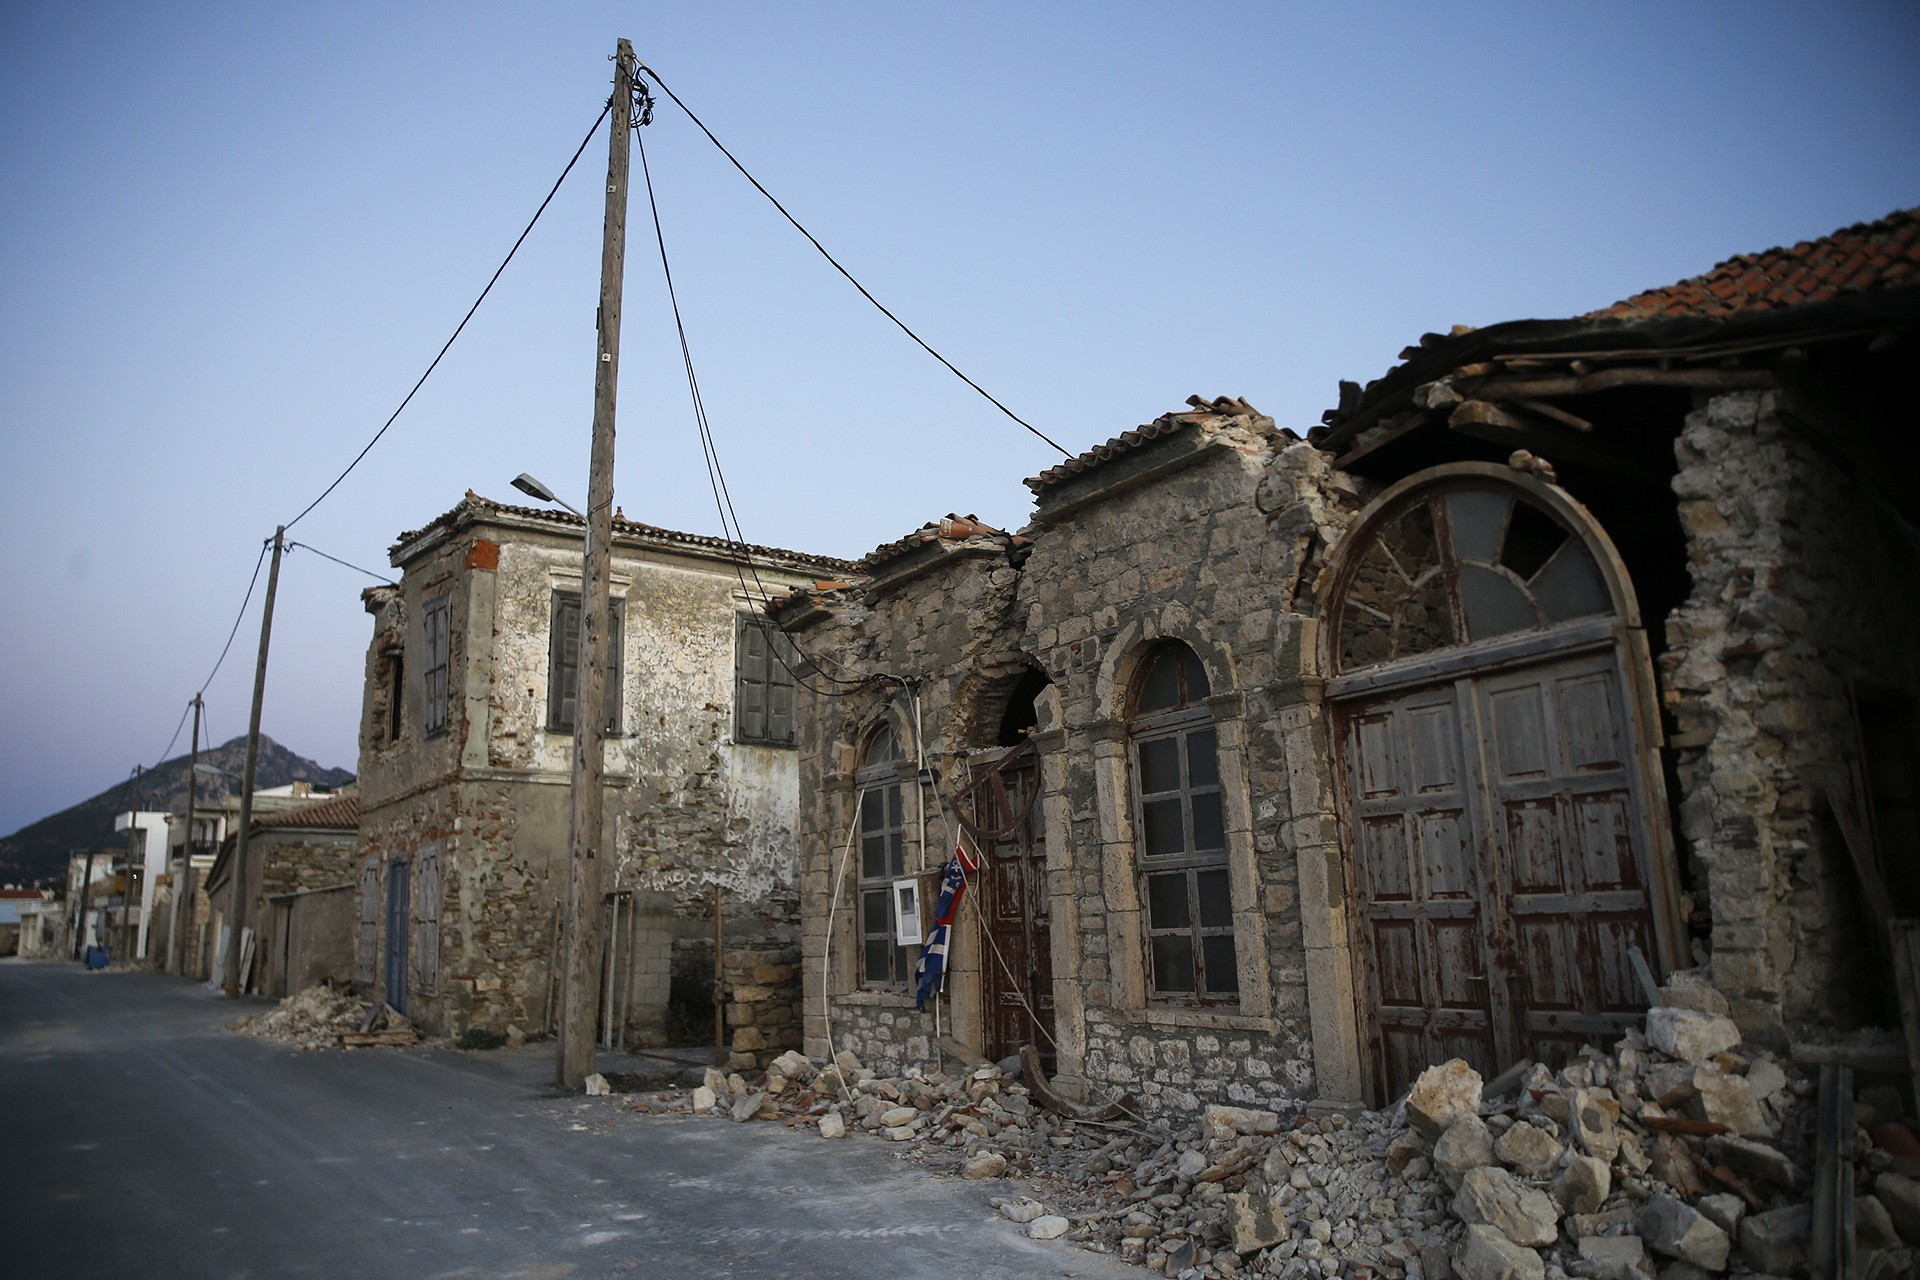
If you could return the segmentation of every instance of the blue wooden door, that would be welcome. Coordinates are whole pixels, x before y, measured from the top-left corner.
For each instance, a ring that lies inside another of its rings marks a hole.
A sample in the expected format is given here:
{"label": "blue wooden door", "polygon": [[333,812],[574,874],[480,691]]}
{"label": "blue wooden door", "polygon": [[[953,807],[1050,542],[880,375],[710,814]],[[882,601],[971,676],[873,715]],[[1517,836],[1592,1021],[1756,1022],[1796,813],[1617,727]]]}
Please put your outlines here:
{"label": "blue wooden door", "polygon": [[384,978],[385,1000],[395,1011],[405,1014],[408,959],[409,898],[410,861],[393,861],[388,864]]}

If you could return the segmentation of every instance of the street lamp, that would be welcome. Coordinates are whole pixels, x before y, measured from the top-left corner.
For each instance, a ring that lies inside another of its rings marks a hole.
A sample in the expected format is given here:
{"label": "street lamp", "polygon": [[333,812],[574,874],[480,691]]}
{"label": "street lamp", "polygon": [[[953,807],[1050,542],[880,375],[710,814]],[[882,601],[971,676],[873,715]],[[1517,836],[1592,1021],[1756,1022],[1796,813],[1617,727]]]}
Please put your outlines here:
{"label": "street lamp", "polygon": [[511,481],[513,487],[539,500],[557,505],[585,520],[585,514],[570,504],[559,498],[548,487],[528,473],[522,472]]}

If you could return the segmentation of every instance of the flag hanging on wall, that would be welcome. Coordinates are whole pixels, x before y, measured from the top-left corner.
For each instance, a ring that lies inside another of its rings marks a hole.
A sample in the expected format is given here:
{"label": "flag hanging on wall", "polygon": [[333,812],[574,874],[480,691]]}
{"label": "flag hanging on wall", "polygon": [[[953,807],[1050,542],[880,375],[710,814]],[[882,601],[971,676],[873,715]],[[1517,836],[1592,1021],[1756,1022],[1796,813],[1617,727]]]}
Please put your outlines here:
{"label": "flag hanging on wall", "polygon": [[943,872],[934,925],[923,945],[916,967],[916,1009],[922,1009],[943,986],[952,925],[971,875],[979,868],[978,857],[958,845]]}

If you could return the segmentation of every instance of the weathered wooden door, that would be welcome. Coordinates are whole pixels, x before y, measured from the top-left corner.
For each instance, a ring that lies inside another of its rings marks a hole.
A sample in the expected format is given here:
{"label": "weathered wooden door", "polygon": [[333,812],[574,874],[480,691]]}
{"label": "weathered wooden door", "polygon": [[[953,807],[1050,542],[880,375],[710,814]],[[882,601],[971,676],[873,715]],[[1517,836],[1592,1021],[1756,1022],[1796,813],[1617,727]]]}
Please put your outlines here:
{"label": "weathered wooden door", "polygon": [[981,873],[981,911],[989,939],[982,958],[987,1054],[996,1060],[1015,1054],[1023,1044],[1034,1044],[1048,1062],[1054,1051],[1054,1009],[1045,838],[1038,759],[1030,750],[1001,771],[1004,787],[977,790],[979,826],[987,831],[1006,831],[986,845]]}
{"label": "weathered wooden door", "polygon": [[1395,1096],[1428,1064],[1460,1056],[1486,1074],[1523,1056],[1559,1064],[1584,1042],[1609,1043],[1640,1015],[1642,1004],[1627,955],[1632,947],[1654,954],[1648,858],[1633,780],[1630,725],[1614,652],[1609,651],[1483,674],[1348,705],[1341,713],[1343,754],[1368,991],[1374,1020],[1373,1071],[1383,1097]]}
{"label": "weathered wooden door", "polygon": [[387,904],[385,938],[385,961],[383,969],[385,1000],[396,1011],[404,1014],[406,1010],[410,893],[409,880],[411,865],[409,861],[392,861],[387,864]]}

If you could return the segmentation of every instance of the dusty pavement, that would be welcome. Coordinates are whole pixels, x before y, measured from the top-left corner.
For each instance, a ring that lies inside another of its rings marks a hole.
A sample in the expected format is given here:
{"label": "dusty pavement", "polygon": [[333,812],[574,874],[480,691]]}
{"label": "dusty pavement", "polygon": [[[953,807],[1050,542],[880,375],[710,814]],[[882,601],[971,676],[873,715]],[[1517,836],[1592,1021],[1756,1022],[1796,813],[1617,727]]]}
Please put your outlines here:
{"label": "dusty pavement", "polygon": [[19,1277],[449,1277],[518,1280],[606,1277],[884,1277],[888,1280],[1073,1276],[1138,1280],[1138,1268],[1062,1245],[1031,1242],[986,1203],[1018,1188],[935,1178],[893,1159],[874,1143],[833,1143],[781,1127],[634,1115],[616,1100],[564,1097],[548,1085],[551,1051],[541,1048],[470,1054],[430,1049],[305,1052],[222,1029],[235,1015],[267,1007],[266,1001],[225,1002],[195,983],[140,973],[91,974],[75,964],[0,961],[0,1110],[6,1141],[0,1164],[0,1272]]}

